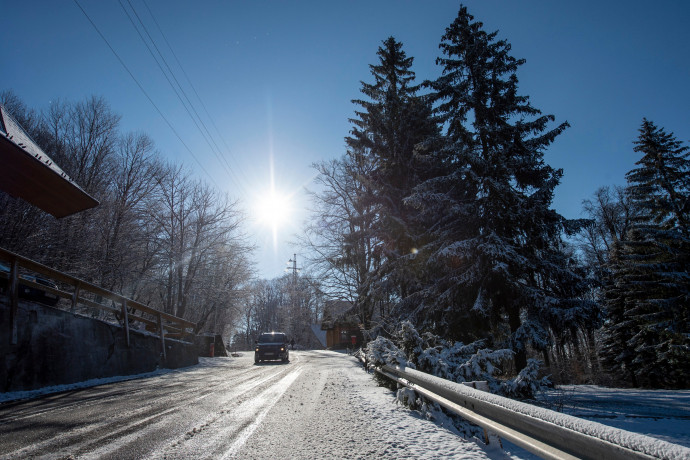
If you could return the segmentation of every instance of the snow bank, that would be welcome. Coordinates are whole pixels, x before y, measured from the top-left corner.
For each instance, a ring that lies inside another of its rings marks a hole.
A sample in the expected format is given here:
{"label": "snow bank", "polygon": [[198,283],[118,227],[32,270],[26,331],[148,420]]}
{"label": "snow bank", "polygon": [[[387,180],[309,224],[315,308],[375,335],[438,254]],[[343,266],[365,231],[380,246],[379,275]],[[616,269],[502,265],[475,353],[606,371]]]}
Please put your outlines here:
{"label": "snow bank", "polygon": [[499,408],[503,408],[535,419],[540,420],[618,445],[658,458],[671,459],[690,459],[690,449],[686,447],[636,433],[634,433],[550,410],[474,389],[470,387],[436,377],[411,369],[397,367],[398,374],[404,374],[415,382],[424,382],[440,388],[449,393],[453,393],[480,401]]}

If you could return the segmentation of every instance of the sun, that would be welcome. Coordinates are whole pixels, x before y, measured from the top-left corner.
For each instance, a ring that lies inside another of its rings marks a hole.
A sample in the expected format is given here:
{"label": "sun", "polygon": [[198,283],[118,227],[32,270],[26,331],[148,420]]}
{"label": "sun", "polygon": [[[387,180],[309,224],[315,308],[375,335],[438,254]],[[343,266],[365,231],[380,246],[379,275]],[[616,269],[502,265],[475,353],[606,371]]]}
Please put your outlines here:
{"label": "sun", "polygon": [[255,213],[260,224],[268,226],[275,232],[289,221],[291,205],[289,196],[272,188],[257,199]]}

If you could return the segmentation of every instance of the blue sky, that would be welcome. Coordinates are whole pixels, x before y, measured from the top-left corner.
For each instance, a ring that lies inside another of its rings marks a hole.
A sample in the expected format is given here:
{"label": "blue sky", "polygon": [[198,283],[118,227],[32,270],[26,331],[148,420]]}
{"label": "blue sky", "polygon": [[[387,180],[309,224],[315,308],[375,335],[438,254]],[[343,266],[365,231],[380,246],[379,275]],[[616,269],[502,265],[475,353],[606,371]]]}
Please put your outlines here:
{"label": "blue sky", "polygon": [[[72,0],[2,1],[0,27],[3,55],[0,67],[0,90],[11,89],[31,107],[41,110],[57,99],[76,101],[92,95],[103,96],[122,117],[121,129],[149,133],[163,156],[183,164],[241,201],[250,214],[258,195],[269,189],[272,163],[276,189],[293,195],[290,223],[278,227],[275,247],[271,228],[255,224],[247,228],[256,240],[259,273],[265,277],[279,276],[297,248],[288,243],[305,217],[303,189],[313,179],[312,163],[341,156],[354,107],[350,101],[359,97],[360,80],[371,81],[368,65],[376,62],[376,49],[390,34],[403,43],[419,80],[438,77],[440,70],[435,64],[441,35],[457,15],[459,1],[229,1],[121,0],[131,15],[130,2],[146,26],[201,115],[233,172],[228,173],[193,123],[117,1],[78,0],[83,8],[166,118],[173,125],[193,154],[183,145]],[[486,0],[465,2],[474,16],[512,44],[514,56],[528,60],[518,75],[522,94],[529,95],[534,106],[572,125],[546,153],[546,162],[565,171],[553,207],[568,218],[580,217],[581,202],[603,185],[621,184],[637,158],[631,147],[644,116],[686,141],[690,140],[690,3],[682,1],[580,1],[576,2]],[[157,21],[204,104],[200,105],[152,19]]]}

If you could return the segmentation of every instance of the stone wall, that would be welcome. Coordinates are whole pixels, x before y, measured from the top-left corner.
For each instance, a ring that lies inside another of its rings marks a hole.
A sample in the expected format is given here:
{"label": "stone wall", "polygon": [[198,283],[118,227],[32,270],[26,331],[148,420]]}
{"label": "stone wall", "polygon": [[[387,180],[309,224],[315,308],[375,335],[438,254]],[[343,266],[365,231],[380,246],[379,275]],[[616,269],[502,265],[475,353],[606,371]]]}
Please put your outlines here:
{"label": "stone wall", "polygon": [[0,297],[0,392],[36,389],[47,386],[72,383],[98,378],[138,374],[152,371],[160,367],[175,368],[198,364],[198,355],[194,346],[175,340],[166,340],[166,353],[167,359],[163,359],[160,338],[130,329],[130,346],[127,347],[124,327],[35,303],[20,301],[17,316],[17,345],[10,344],[10,310],[6,298]]}

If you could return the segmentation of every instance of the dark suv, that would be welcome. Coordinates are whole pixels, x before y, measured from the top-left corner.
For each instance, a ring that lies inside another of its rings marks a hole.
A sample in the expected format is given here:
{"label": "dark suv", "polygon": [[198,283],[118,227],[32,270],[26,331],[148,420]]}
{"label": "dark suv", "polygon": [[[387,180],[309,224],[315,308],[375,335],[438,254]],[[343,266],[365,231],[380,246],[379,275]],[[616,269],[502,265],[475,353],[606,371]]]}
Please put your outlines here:
{"label": "dark suv", "polygon": [[286,334],[279,332],[262,333],[256,341],[255,350],[255,364],[267,360],[281,360],[285,362],[289,361],[289,357],[288,342]]}

